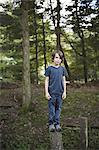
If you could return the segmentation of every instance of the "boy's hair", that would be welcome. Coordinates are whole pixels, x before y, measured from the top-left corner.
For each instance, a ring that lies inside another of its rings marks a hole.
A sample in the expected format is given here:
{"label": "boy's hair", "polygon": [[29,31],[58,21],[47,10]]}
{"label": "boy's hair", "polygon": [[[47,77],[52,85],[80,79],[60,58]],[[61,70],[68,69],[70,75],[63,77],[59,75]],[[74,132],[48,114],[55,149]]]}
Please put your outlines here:
{"label": "boy's hair", "polygon": [[56,53],[61,57],[59,58],[63,61],[64,56],[62,52],[60,51],[54,51],[52,54],[52,61],[53,61],[56,54]]}

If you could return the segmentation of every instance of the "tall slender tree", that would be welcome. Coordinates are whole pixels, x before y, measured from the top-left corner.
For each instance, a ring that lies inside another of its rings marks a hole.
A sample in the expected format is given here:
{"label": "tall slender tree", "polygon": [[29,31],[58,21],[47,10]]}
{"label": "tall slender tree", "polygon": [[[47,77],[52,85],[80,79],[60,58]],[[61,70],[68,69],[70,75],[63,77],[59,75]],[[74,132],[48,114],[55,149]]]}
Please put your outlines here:
{"label": "tall slender tree", "polygon": [[[60,1],[61,0],[57,0],[56,13],[57,14],[55,17],[54,12],[52,8],[52,1],[50,0],[50,5],[51,13],[51,17],[54,25],[56,37],[56,49],[62,51],[62,52],[64,56],[64,63],[65,67],[67,70],[69,76],[70,76],[70,72],[68,64],[66,59],[65,56],[64,52],[61,45],[61,34],[60,21],[61,16],[60,15],[61,6],[59,5],[61,4]],[[57,21],[57,25],[56,23]]]}
{"label": "tall slender tree", "polygon": [[57,43],[56,49],[59,50],[61,49],[61,45],[60,32],[60,8],[61,10],[60,5],[60,0],[57,0],[57,10],[56,8],[57,12],[57,22],[56,33],[57,41],[56,39]]}
{"label": "tall slender tree", "polygon": [[22,34],[22,40],[23,56],[23,108],[24,106],[27,110],[28,109],[31,101],[31,89],[30,74],[30,57],[29,59],[30,55],[29,48],[30,47],[29,44],[29,34],[28,19],[28,0],[22,0],[21,3],[21,10],[22,14],[21,18]]}
{"label": "tall slender tree", "polygon": [[81,17],[79,18],[80,11],[79,13],[80,9],[79,11],[79,5],[78,7],[79,1],[77,0],[75,0],[75,6],[76,10],[75,13],[76,23],[77,27],[76,25],[77,31],[77,33],[81,41],[82,54],[83,68],[84,72],[83,70],[84,75],[85,83],[87,83],[87,77],[88,75],[87,76],[88,72],[87,63],[86,52],[84,38],[84,33],[82,27],[81,29],[80,21]]}
{"label": "tall slender tree", "polygon": [[46,49],[45,36],[45,28],[44,24],[43,13],[41,13],[42,23],[43,29],[42,27],[43,31],[43,40],[44,44],[43,42],[44,50],[43,49],[44,52],[44,67],[46,71],[47,60],[46,57]]}
{"label": "tall slender tree", "polygon": [[33,2],[33,8],[34,22],[34,32],[35,42],[36,56],[36,84],[38,84],[38,40],[37,27],[38,26],[37,23],[37,19],[36,15],[37,17],[36,12],[36,5],[34,0]]}

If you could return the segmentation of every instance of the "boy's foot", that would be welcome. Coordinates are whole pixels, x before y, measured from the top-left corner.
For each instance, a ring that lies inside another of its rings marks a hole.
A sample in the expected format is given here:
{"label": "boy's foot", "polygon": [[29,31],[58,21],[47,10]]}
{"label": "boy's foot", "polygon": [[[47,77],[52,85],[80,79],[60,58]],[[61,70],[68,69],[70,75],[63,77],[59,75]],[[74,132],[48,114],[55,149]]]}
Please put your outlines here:
{"label": "boy's foot", "polygon": [[56,131],[60,132],[61,131],[61,127],[58,123],[56,126]]}
{"label": "boy's foot", "polygon": [[55,130],[54,124],[50,125],[49,126],[49,130],[50,132],[54,132]]}

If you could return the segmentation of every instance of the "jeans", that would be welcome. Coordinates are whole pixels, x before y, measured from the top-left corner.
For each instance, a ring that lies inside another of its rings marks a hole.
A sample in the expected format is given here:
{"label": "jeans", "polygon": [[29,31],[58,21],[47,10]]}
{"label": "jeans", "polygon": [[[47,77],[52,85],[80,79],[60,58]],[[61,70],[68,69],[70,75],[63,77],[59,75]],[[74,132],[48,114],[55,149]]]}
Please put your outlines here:
{"label": "jeans", "polygon": [[53,124],[58,125],[56,124],[60,124],[60,118],[62,103],[62,96],[60,95],[51,95],[51,97],[49,101],[48,101],[49,115],[49,125]]}

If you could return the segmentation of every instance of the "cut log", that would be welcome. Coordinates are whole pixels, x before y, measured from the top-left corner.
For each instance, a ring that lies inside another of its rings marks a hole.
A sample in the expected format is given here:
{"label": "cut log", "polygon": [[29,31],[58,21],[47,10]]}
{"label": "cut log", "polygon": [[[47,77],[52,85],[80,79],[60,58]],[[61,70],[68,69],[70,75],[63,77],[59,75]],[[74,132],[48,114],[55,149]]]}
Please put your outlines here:
{"label": "cut log", "polygon": [[62,137],[62,133],[60,132],[50,132],[50,140],[51,150],[64,150],[63,147]]}

